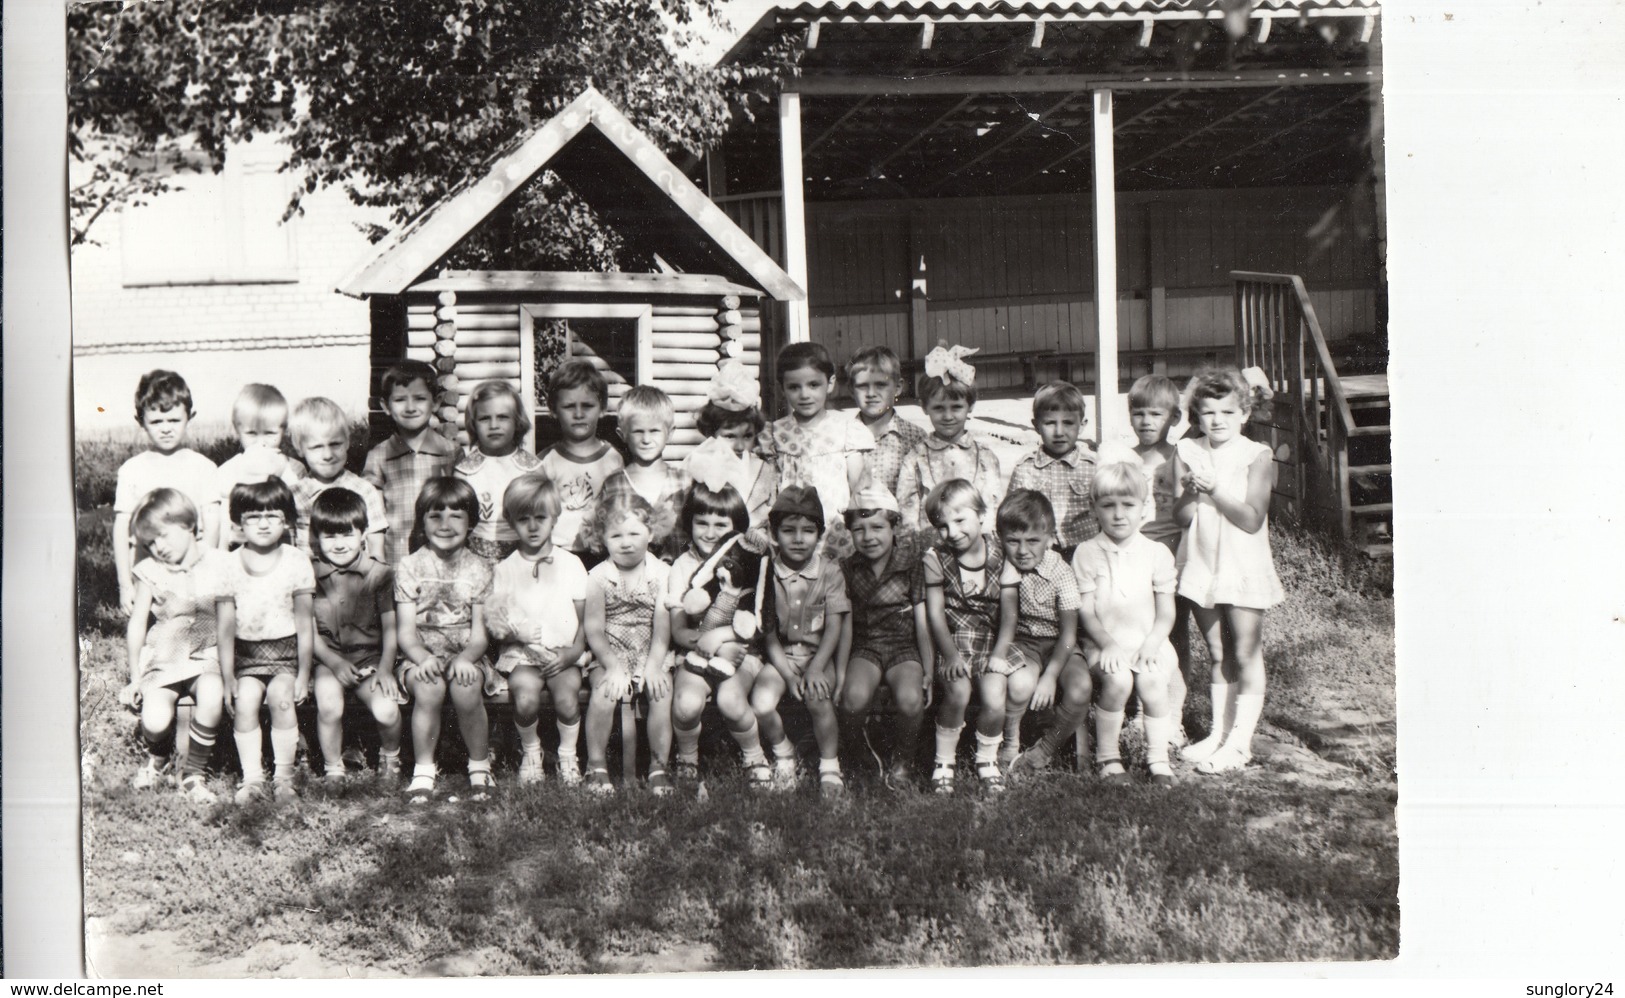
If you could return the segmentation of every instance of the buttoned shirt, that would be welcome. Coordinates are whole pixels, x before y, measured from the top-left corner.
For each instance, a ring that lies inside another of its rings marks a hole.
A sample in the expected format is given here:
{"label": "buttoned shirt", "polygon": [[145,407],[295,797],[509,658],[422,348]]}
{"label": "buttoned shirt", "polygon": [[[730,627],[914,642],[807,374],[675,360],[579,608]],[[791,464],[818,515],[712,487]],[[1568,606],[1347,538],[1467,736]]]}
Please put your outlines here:
{"label": "buttoned shirt", "polygon": [[802,568],[792,568],[776,557],[773,561],[774,605],[779,637],[785,646],[800,644],[817,645],[822,638],[829,614],[850,612],[850,605],[841,569],[833,562],[816,553]]}
{"label": "buttoned shirt", "polygon": [[1032,571],[1022,571],[1006,560],[1004,584],[1016,584],[1019,589],[1019,606],[1016,633],[1017,637],[1048,640],[1058,637],[1061,614],[1076,614],[1081,604],[1081,597],[1076,578],[1071,568],[1055,550],[1047,550],[1037,566]]}
{"label": "buttoned shirt", "polygon": [[1081,445],[1057,458],[1040,448],[1023,458],[1013,471],[1009,485],[1010,491],[1025,488],[1041,492],[1050,500],[1056,517],[1058,543],[1063,548],[1070,548],[1098,534],[1100,528],[1092,509],[1096,456]]}
{"label": "buttoned shirt", "polygon": [[312,561],[316,587],[313,609],[318,632],[328,644],[338,650],[351,651],[363,648],[377,650],[382,648],[381,614],[394,612],[394,574],[389,567],[368,553],[364,553],[348,566],[339,567],[318,558]]}
{"label": "buttoned shirt", "polygon": [[[931,434],[928,430],[904,419],[893,410],[885,429],[875,436],[875,447],[866,457],[866,467],[870,482],[883,486],[896,497],[901,468],[904,461]],[[863,423],[866,429],[872,429],[869,424]]]}
{"label": "buttoned shirt", "polygon": [[352,472],[344,470],[333,481],[325,482],[308,475],[298,480],[292,488],[297,514],[296,528],[293,538],[301,551],[308,555],[313,553],[311,530],[311,509],[316,498],[328,489],[339,488],[347,489],[358,494],[366,505],[367,521],[363,533],[368,534],[387,530],[389,525],[385,502],[382,493],[370,483]]}
{"label": "buttoned shirt", "polygon": [[914,608],[920,597],[921,558],[926,548],[926,535],[919,532],[901,530],[879,574],[875,573],[871,562],[861,554],[853,554],[844,560],[843,569],[853,616],[854,647],[867,643],[915,639]]}
{"label": "buttoned shirt", "polygon": [[1094,611],[1106,631],[1118,644],[1131,649],[1137,648],[1150,632],[1156,613],[1156,593],[1175,593],[1176,573],[1174,557],[1167,547],[1136,532],[1120,545],[1103,534],[1081,544],[1072,559],[1080,593],[1094,595]]}
{"label": "buttoned shirt", "polygon": [[983,498],[986,506],[982,527],[989,532],[993,529],[995,515],[1003,494],[1003,481],[995,452],[967,430],[950,442],[932,432],[904,459],[899,475],[896,493],[905,524],[926,531],[934,530],[925,514],[925,499],[939,483],[956,478],[968,481]]}
{"label": "buttoned shirt", "polygon": [[396,433],[369,450],[361,476],[382,493],[386,509],[389,529],[386,535],[385,561],[396,566],[408,551],[413,528],[416,499],[424,484],[431,478],[452,475],[457,456],[457,446],[433,430],[425,434],[415,450]]}

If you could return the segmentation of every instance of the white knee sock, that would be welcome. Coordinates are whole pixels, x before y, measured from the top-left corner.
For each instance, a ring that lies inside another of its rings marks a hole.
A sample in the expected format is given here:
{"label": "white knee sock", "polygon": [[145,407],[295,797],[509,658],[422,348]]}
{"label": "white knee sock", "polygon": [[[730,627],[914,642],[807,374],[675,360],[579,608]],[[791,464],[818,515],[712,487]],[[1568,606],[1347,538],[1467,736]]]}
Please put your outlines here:
{"label": "white knee sock", "polygon": [[1147,763],[1154,775],[1171,775],[1169,764],[1169,745],[1173,724],[1172,716],[1154,717],[1146,715],[1144,721]]}
{"label": "white knee sock", "polygon": [[1235,699],[1235,710],[1233,723],[1224,743],[1224,749],[1238,751],[1244,756],[1250,758],[1251,753],[1250,748],[1256,725],[1260,719],[1264,700],[1263,694],[1238,694]]}
{"label": "white knee sock", "polygon": [[1211,708],[1211,727],[1209,735],[1200,741],[1187,746],[1180,753],[1182,758],[1191,761],[1202,761],[1209,757],[1223,744],[1233,722],[1235,711],[1237,684],[1220,681],[1210,684]]}
{"label": "white knee sock", "polygon": [[1022,720],[1026,712],[1024,708],[1018,711],[1006,711],[1003,740],[1006,752],[1013,754],[1019,750],[1020,744],[1020,732]]}
{"label": "white knee sock", "polygon": [[279,728],[273,725],[270,734],[273,752],[274,776],[279,779],[291,778],[294,773],[294,765],[298,747],[299,735],[297,727]]}
{"label": "white knee sock", "polygon": [[541,748],[538,730],[538,723],[534,721],[528,725],[521,725],[515,722],[515,726],[523,754],[529,755],[541,754]]}
{"label": "white knee sock", "polygon": [[953,766],[963,724],[952,728],[937,726],[935,738],[935,762],[939,765]]}
{"label": "white knee sock", "polygon": [[760,743],[759,730],[753,716],[748,728],[742,731],[738,731],[730,729],[730,733],[742,751],[744,765],[764,764],[768,761]]}
{"label": "white knee sock", "polygon": [[985,735],[978,730],[975,734],[976,747],[975,752],[975,762],[978,766],[995,763],[998,750],[1003,740],[1002,735]]}
{"label": "white knee sock", "polygon": [[262,752],[262,732],[257,726],[250,732],[234,731],[234,737],[243,773],[243,782],[259,782],[264,780]]}
{"label": "white knee sock", "polygon": [[1124,721],[1124,712],[1120,710],[1113,712],[1109,712],[1097,706],[1095,712],[1095,733],[1096,737],[1095,756],[1097,764],[1121,759],[1120,736]]}
{"label": "white knee sock", "polygon": [[673,733],[676,746],[676,760],[683,762],[697,765],[701,727],[697,723],[692,729],[685,729],[674,726]]}
{"label": "white knee sock", "polygon": [[558,755],[562,758],[572,758],[576,757],[581,723],[579,721],[567,724],[557,721],[556,726],[559,736],[559,744]]}

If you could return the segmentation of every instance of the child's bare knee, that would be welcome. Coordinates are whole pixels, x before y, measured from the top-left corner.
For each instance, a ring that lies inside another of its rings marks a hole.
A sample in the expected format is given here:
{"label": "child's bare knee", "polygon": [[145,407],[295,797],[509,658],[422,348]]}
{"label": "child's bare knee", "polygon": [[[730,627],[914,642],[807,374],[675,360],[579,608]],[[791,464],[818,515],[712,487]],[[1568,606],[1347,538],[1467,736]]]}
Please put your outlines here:
{"label": "child's bare knee", "polygon": [[420,680],[412,683],[412,695],[414,700],[421,708],[439,710],[443,705],[447,689],[443,681]]}
{"label": "child's bare knee", "polygon": [[725,685],[717,690],[716,699],[718,710],[726,719],[742,719],[750,710],[748,698],[737,689]]}
{"label": "child's bare knee", "polygon": [[401,722],[401,713],[399,705],[387,698],[379,696],[372,701],[371,712],[374,719],[377,724],[384,727],[392,727]]}
{"label": "child's bare knee", "polygon": [[923,694],[917,684],[893,689],[893,704],[896,712],[906,717],[913,718],[920,716],[923,712],[924,705]]}

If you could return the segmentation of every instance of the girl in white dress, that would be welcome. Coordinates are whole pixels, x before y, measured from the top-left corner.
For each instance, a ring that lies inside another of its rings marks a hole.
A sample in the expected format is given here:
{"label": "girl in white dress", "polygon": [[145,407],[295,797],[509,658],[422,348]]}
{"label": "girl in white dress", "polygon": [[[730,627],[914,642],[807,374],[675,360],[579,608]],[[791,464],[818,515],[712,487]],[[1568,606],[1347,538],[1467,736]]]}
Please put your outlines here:
{"label": "girl in white dress", "polygon": [[1274,568],[1268,533],[1268,510],[1276,473],[1270,448],[1241,434],[1253,406],[1249,385],[1236,369],[1202,371],[1192,383],[1190,420],[1204,434],[1199,440],[1183,439],[1176,446],[1174,474],[1176,482],[1174,517],[1184,531],[1177,559],[1179,571],[1178,594],[1193,602],[1195,619],[1216,666],[1211,682],[1213,724],[1208,737],[1181,750],[1182,758],[1198,763],[1198,772],[1217,773],[1241,769],[1250,759],[1251,738],[1262,711],[1266,679],[1261,643],[1264,612],[1285,597]]}

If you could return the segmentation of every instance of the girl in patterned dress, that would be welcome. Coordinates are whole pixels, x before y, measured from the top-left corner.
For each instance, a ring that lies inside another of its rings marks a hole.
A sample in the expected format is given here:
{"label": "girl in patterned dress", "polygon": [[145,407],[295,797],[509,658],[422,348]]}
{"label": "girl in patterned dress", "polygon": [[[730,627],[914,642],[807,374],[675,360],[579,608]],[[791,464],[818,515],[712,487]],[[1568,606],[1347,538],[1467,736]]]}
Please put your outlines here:
{"label": "girl in patterned dress", "polygon": [[411,725],[415,767],[405,792],[412,803],[426,803],[434,794],[437,771],[434,755],[439,741],[443,703],[449,693],[465,744],[471,800],[487,800],[494,792],[489,755],[489,725],[483,697],[495,674],[486,661],[487,636],[483,614],[493,588],[492,568],[469,548],[469,537],[481,518],[481,502],[470,483],[458,477],[429,478],[416,500],[413,541],[418,546],[396,566],[396,622],[401,660],[397,677],[414,702]]}
{"label": "girl in patterned dress", "polygon": [[630,695],[642,694],[645,700],[650,756],[648,787],[658,795],[670,794],[672,785],[666,769],[672,742],[671,695],[670,616],[661,610],[670,568],[648,550],[657,514],[648,502],[633,491],[602,497],[593,519],[601,532],[599,541],[609,557],[589,571],[583,620],[588,645],[594,657],[588,675],[591,691],[586,722],[587,762],[586,783],[596,793],[614,793],[606,762],[608,740],[617,704]]}
{"label": "girl in patterned dress", "polygon": [[1185,531],[1178,553],[1178,595],[1193,602],[1195,620],[1216,665],[1211,687],[1213,724],[1208,737],[1182,750],[1181,757],[1198,763],[1198,772],[1217,773],[1241,769],[1250,759],[1251,738],[1262,711],[1266,679],[1262,647],[1263,613],[1285,598],[1273,565],[1268,532],[1268,509],[1276,475],[1271,448],[1241,435],[1253,407],[1252,392],[1239,370],[1205,370],[1193,380],[1190,419],[1204,433],[1200,440],[1181,439],[1175,450],[1175,519]]}
{"label": "girl in patterned dress", "polygon": [[[149,757],[132,782],[136,790],[158,786],[173,744],[172,732],[179,696],[191,694],[195,704],[188,734],[190,745],[180,782],[181,791],[197,803],[214,803],[215,795],[204,785],[204,769],[212,754],[223,708],[222,684],[219,670],[214,593],[209,579],[217,576],[224,553],[200,546],[201,520],[195,504],[177,489],[160,488],[147,493],[130,517],[138,548],[150,552],[132,568],[134,608],[127,631],[131,682],[120,695],[124,703],[141,711],[140,729]],[[149,627],[149,613],[157,620]]]}
{"label": "girl in patterned dress", "polygon": [[[1014,637],[1019,602],[1019,583],[1005,578],[1003,549],[994,537],[981,532],[987,509],[980,493],[965,479],[948,479],[932,489],[925,501],[926,515],[939,534],[941,545],[926,552],[922,562],[921,579],[929,628],[939,661],[937,671],[944,687],[937,718],[935,763],[931,778],[936,793],[952,793],[955,772],[955,758],[974,679],[989,673],[1007,677],[1012,671],[1008,656]],[[977,775],[989,789],[1003,788],[996,759],[982,762],[984,741],[996,753],[1003,736],[1003,702],[986,735],[979,727]]]}
{"label": "girl in patterned dress", "polygon": [[804,342],[787,345],[778,355],[775,372],[791,413],[772,422],[758,438],[757,454],[777,467],[777,491],[793,486],[807,486],[816,489],[827,517],[823,552],[838,560],[853,553],[852,540],[840,513],[849,505],[850,496],[866,478],[866,454],[875,448],[875,438],[851,413],[828,410],[827,399],[834,386],[835,366],[826,349],[818,343]]}

